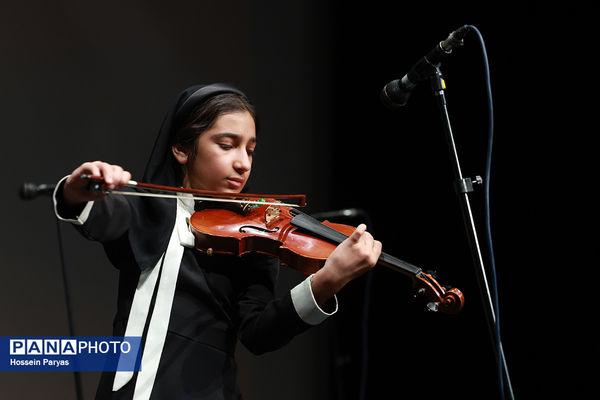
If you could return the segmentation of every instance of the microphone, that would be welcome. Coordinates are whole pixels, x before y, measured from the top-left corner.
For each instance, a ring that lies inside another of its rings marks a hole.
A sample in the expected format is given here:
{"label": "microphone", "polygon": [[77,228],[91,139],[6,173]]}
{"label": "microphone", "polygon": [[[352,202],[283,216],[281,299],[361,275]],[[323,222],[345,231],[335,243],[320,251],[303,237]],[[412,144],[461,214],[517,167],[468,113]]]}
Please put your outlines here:
{"label": "microphone", "polygon": [[455,47],[461,47],[464,43],[463,39],[471,28],[467,24],[450,33],[449,37],[442,41],[417,62],[406,75],[400,79],[394,80],[386,84],[382,90],[380,96],[382,102],[388,109],[396,109],[405,105],[410,97],[411,92],[417,85],[421,81],[431,75],[435,70],[431,67],[436,67],[442,59],[449,55]]}
{"label": "microphone", "polygon": [[55,191],[56,184],[38,184],[29,182],[25,182],[22,186],[19,191],[19,195],[22,200],[29,200],[34,198],[40,195],[50,195]]}
{"label": "microphone", "polygon": [[321,220],[340,218],[350,218],[363,217],[365,214],[364,210],[355,208],[347,208],[338,210],[315,213],[311,214],[312,217]]}

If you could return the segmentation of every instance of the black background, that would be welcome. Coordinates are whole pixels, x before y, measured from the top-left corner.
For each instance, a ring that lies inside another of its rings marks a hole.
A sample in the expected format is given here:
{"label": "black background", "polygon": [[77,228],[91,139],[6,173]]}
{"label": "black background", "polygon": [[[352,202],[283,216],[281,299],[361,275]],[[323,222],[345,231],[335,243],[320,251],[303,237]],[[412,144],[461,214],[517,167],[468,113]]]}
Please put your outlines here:
{"label": "black background", "polygon": [[[589,250],[582,227],[594,221],[586,205],[585,179],[591,168],[585,106],[591,101],[586,80],[591,67],[586,61],[586,26],[583,10],[573,3],[548,6],[533,2],[515,4],[469,6],[459,10],[448,7],[402,5],[347,9],[338,20],[336,58],[336,95],[336,145],[336,200],[368,210],[377,236],[384,242],[384,250],[423,267],[438,270],[439,281],[457,286],[466,294],[466,307],[459,316],[429,315],[409,303],[407,285],[387,270],[375,270],[371,290],[369,399],[379,390],[407,398],[469,395],[478,398],[497,398],[495,367],[477,281],[453,184],[455,179],[436,99],[427,81],[420,85],[405,108],[391,113],[378,103],[378,91],[391,78],[399,78],[447,32],[467,23],[479,27],[488,50],[495,114],[495,135],[491,181],[491,226],[495,248],[504,346],[516,398],[558,397],[585,394],[597,369],[585,361],[599,354],[586,304],[588,279],[594,279],[595,270],[584,258]],[[488,124],[482,53],[475,33],[465,39],[466,44],[441,63],[447,86],[446,98],[464,176],[484,175]],[[487,247],[484,234],[483,189],[469,194],[484,253]]]}
{"label": "black background", "polygon": [[[68,335],[54,221],[45,198],[23,203],[15,194],[22,181],[55,182],[83,161],[97,159],[120,163],[139,176],[165,111],[180,90],[191,84],[215,81],[232,82],[246,89],[257,106],[263,122],[252,185],[259,192],[307,193],[310,213],[358,206],[368,215],[369,228],[384,245],[384,251],[419,266],[438,271],[439,282],[459,288],[465,294],[465,309],[455,316],[423,312],[423,305],[412,300],[411,279],[380,267],[341,290],[339,314],[278,352],[257,358],[239,349],[240,381],[248,399],[359,399],[361,379],[366,376],[366,398],[498,398],[495,360],[454,185],[454,177],[435,96],[426,81],[415,90],[407,107],[391,112],[380,105],[379,93],[384,84],[405,74],[416,61],[453,30],[464,24],[475,25],[482,33],[488,51],[496,123],[491,184],[492,234],[495,248],[504,346],[516,399],[589,395],[597,369],[595,278],[594,113],[596,82],[591,12],[574,2],[549,5],[541,2],[389,4],[383,1],[352,5],[345,2],[227,2],[219,4],[141,2],[87,5],[67,1],[54,4],[39,2],[4,6],[0,18],[0,47],[3,53],[1,106],[5,139],[1,166],[6,182],[2,204],[6,216],[2,238],[1,334],[5,336]],[[442,62],[448,106],[463,174],[468,177],[484,174],[488,124],[482,53],[475,33],[469,33],[463,46]],[[117,277],[98,247],[63,227],[69,286],[77,335],[109,335]],[[71,373],[0,373],[5,398],[75,398]],[[469,196],[483,246],[483,192],[480,187]],[[83,374],[85,398],[92,398],[98,374]],[[287,270],[282,271],[281,291],[303,278]],[[368,350],[368,376],[362,373],[364,350]],[[369,334],[365,348],[362,332]]]}

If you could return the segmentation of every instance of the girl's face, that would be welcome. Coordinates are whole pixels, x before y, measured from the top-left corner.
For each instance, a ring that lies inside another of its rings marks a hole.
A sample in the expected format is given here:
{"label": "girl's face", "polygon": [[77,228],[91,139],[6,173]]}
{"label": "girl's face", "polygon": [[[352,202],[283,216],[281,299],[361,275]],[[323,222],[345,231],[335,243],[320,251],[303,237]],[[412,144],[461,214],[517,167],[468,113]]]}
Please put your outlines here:
{"label": "girl's face", "polygon": [[256,145],[256,129],[254,120],[248,111],[221,114],[215,121],[212,127],[202,133],[197,140],[197,152],[195,156],[187,153],[175,146],[172,148],[174,156],[184,168],[183,188],[229,192],[240,192],[246,184],[250,174],[254,149]]}

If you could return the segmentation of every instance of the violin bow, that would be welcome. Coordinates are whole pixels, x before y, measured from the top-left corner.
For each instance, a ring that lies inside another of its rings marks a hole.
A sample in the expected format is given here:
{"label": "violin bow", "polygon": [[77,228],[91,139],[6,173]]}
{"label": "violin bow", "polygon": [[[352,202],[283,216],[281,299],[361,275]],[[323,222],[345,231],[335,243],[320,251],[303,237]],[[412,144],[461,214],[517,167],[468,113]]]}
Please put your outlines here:
{"label": "violin bow", "polygon": [[[145,189],[153,192],[141,192],[113,190],[107,188],[103,177],[96,175],[82,174],[81,178],[91,180],[91,190],[100,191],[106,193],[113,193],[131,196],[169,198],[179,198],[181,193],[191,195],[188,197],[198,200],[250,204],[263,205],[274,205],[294,207],[302,207],[306,205],[306,196],[302,194],[292,194],[288,195],[274,194],[261,194],[224,192],[205,190],[180,188],[154,184],[139,182],[131,180],[123,186],[127,187]],[[266,201],[265,198],[272,199],[297,199],[300,204]],[[253,198],[258,200],[248,200]]]}

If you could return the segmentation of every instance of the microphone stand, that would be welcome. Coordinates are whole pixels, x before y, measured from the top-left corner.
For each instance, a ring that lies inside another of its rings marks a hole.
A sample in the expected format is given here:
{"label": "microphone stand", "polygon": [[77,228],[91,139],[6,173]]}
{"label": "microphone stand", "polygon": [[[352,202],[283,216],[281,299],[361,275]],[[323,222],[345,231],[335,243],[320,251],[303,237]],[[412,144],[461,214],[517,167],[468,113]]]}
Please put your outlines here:
{"label": "microphone stand", "polygon": [[[59,218],[54,218],[56,222],[57,241],[60,260],[62,279],[64,288],[69,337],[75,337],[75,332],[71,304],[69,287],[67,277],[66,264],[65,260],[63,240],[61,230]],[[42,184],[38,185],[30,182],[24,182],[19,191],[19,197],[23,200],[31,200],[40,195],[46,195],[50,196],[51,209],[54,209],[54,204],[52,197],[56,184]],[[75,368],[74,372],[75,391],[77,400],[83,400],[81,377],[79,371]]]}
{"label": "microphone stand", "polygon": [[[56,225],[58,245],[62,276],[65,295],[65,301],[69,334],[71,337],[75,336],[75,331],[72,313],[71,303],[67,275],[63,241],[59,218],[54,218],[56,221]],[[75,369],[73,372],[74,374],[74,378],[76,397],[77,400],[82,400],[83,398],[82,385],[80,372]],[[52,199],[52,207],[55,207]]]}
{"label": "microphone stand", "polygon": [[472,257],[474,263],[484,310],[499,369],[499,378],[502,392],[504,393],[503,379],[505,379],[508,392],[513,399],[513,393],[500,336],[494,332],[499,332],[497,324],[498,323],[493,300],[486,274],[486,270],[478,240],[477,232],[469,200],[469,193],[474,192],[474,184],[482,184],[482,179],[478,175],[475,179],[469,178],[464,178],[461,171],[460,164],[450,122],[444,90],[446,85],[438,65],[434,65],[430,63],[431,73],[430,81],[438,104],[443,122],[443,127],[449,149],[453,170],[455,176],[456,190],[458,196]]}

